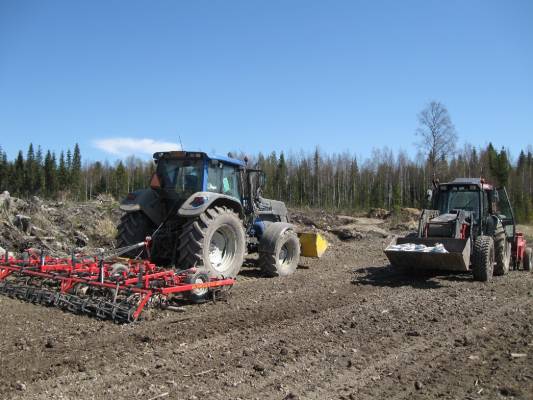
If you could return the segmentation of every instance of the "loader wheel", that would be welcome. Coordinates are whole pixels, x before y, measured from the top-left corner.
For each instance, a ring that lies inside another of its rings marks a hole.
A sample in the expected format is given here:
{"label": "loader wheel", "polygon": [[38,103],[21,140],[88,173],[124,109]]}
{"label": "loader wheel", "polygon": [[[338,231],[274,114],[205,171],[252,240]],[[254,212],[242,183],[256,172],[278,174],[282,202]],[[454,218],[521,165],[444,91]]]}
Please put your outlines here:
{"label": "loader wheel", "polygon": [[486,236],[479,236],[476,240],[474,245],[473,266],[473,275],[475,280],[485,282],[492,280],[495,256],[494,242],[492,237]]}
{"label": "loader wheel", "polygon": [[529,247],[524,250],[523,267],[524,271],[532,271],[533,269],[533,261],[532,256],[533,258],[533,254],[532,248]]}
{"label": "loader wheel", "polygon": [[198,217],[190,220],[184,225],[183,230],[179,237],[179,255],[178,264],[186,268],[197,267],[211,278],[219,277],[232,278],[236,277],[243,263],[246,243],[243,223],[235,212],[225,207],[215,207],[207,210]]}
{"label": "loader wheel", "polygon": [[[201,303],[206,301],[209,293],[209,288],[197,288],[185,293],[186,299],[194,303]],[[186,283],[191,284],[198,284],[205,283],[209,282],[209,278],[207,274],[198,272],[190,275],[186,280]]]}
{"label": "loader wheel", "polygon": [[499,221],[494,236],[495,255],[496,263],[494,267],[494,276],[504,275],[509,272],[511,252],[511,243],[507,241],[504,229],[501,223]]}
{"label": "loader wheel", "polygon": [[[151,221],[145,214],[139,211],[130,212],[123,215],[117,228],[117,247],[123,247],[143,242],[147,236],[151,236],[155,229],[155,225]],[[147,258],[146,249],[140,249],[136,249],[122,255],[124,256],[133,258],[136,257],[140,254],[140,258]]]}
{"label": "loader wheel", "polygon": [[263,273],[268,276],[287,276],[293,274],[297,268],[300,256],[300,243],[298,237],[294,231],[290,230],[287,230],[278,236],[274,248],[271,252],[261,252],[259,256],[259,263]]}

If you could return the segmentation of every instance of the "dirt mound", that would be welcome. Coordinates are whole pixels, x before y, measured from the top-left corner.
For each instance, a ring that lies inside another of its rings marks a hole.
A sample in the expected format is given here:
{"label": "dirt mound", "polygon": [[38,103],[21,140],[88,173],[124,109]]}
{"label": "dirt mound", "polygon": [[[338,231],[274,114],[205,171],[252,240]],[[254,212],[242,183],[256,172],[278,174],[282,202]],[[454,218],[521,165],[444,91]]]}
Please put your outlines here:
{"label": "dirt mound", "polygon": [[398,212],[394,213],[391,219],[390,229],[394,230],[409,231],[418,230],[418,220],[421,213],[421,209],[411,208],[401,208]]}
{"label": "dirt mound", "polygon": [[76,249],[89,250],[100,247],[114,247],[115,227],[121,213],[116,202],[108,197],[99,198],[93,201],[79,203],[56,201],[46,201],[35,196],[28,200],[11,197],[7,191],[0,195],[0,246],[9,250],[20,251],[31,247],[44,249],[59,255],[65,255]]}
{"label": "dirt mound", "polygon": [[372,208],[369,212],[367,216],[370,218],[386,219],[387,218],[391,215],[391,212],[385,209],[381,208]]}
{"label": "dirt mound", "polygon": [[360,240],[366,238],[387,238],[390,234],[383,218],[370,217],[364,216],[372,213],[353,216],[333,213],[322,210],[291,210],[291,221],[298,226],[299,230],[311,230],[320,232],[330,239],[339,239],[343,241],[356,240]]}

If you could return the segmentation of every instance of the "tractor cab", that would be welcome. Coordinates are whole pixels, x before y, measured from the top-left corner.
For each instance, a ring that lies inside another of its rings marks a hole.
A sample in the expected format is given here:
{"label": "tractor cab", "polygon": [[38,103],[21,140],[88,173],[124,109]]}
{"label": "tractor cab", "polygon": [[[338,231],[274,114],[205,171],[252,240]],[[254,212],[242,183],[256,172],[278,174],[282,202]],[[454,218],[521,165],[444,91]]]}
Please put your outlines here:
{"label": "tractor cab", "polygon": [[514,237],[515,225],[514,217],[508,196],[505,188],[497,189],[480,178],[458,178],[448,183],[437,184],[432,196],[432,209],[437,210],[440,215],[451,214],[457,214],[462,211],[466,214],[469,221],[472,225],[476,226],[476,234],[487,233],[491,233],[496,227],[498,220],[500,220],[505,230],[506,236],[510,238]]}
{"label": "tractor cab", "polygon": [[174,152],[159,152],[154,154],[154,161],[157,165],[155,173],[151,181],[151,188],[157,191],[163,199],[183,202],[195,193],[204,192],[219,193],[237,199],[240,203],[242,195],[241,173],[245,166],[244,162],[240,160],[221,156],[211,156],[201,152],[172,151]]}

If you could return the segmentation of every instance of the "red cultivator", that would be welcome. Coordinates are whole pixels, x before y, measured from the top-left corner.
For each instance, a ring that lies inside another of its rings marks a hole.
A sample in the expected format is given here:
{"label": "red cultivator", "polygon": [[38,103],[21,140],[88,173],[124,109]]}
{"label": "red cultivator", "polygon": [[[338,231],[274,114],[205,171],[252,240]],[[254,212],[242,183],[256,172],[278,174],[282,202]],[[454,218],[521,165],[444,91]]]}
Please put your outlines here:
{"label": "red cultivator", "polygon": [[34,303],[59,307],[75,313],[84,313],[103,319],[110,319],[117,322],[131,322],[138,319],[145,306],[149,303],[163,307],[168,306],[170,300],[183,298],[195,301],[203,300],[210,294],[215,298],[217,292],[223,291],[233,285],[234,279],[209,279],[207,275],[200,273],[194,268],[178,271],[161,268],[145,260],[121,260],[117,262],[106,261],[109,257],[90,257],[78,255],[67,258],[59,258],[47,256],[42,252],[29,250],[24,255],[23,259],[16,259],[7,255],[0,262],[0,293],[5,295]]}

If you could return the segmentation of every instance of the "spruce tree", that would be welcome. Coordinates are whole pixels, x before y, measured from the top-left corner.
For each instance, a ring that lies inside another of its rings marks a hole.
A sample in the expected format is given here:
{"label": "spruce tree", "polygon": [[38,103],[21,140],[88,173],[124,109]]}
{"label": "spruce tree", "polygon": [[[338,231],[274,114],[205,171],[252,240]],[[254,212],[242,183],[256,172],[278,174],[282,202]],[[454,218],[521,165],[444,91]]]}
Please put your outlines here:
{"label": "spruce tree", "polygon": [[55,197],[57,193],[57,169],[55,156],[48,150],[45,158],[44,165],[44,173],[45,189],[44,194],[45,192],[46,197],[51,198]]}
{"label": "spruce tree", "polygon": [[6,153],[2,150],[1,145],[0,147],[0,193],[7,189],[8,166],[7,157]]}
{"label": "spruce tree", "polygon": [[22,193],[28,196],[34,194],[34,190],[36,185],[37,176],[36,171],[37,170],[36,166],[34,149],[32,143],[30,143],[28,150],[25,164],[24,169],[24,180]]}
{"label": "spruce tree", "polygon": [[76,199],[80,199],[81,179],[81,155],[78,143],[75,144],[74,152],[72,158],[70,170],[70,180],[71,192],[72,196]]}
{"label": "spruce tree", "polygon": [[17,196],[24,196],[25,192],[24,188],[25,180],[25,164],[23,155],[22,151],[19,151],[13,167],[12,172],[10,175],[10,181],[9,185],[16,197]]}
{"label": "spruce tree", "polygon": [[115,189],[113,193],[114,197],[119,199],[125,196],[127,191],[128,182],[127,181],[127,175],[126,168],[120,160],[115,170]]}
{"label": "spruce tree", "polygon": [[58,189],[61,191],[66,191],[68,188],[68,171],[65,160],[65,156],[63,151],[61,151],[60,156],[59,165],[57,174],[58,178]]}
{"label": "spruce tree", "polygon": [[33,192],[41,194],[45,192],[44,166],[44,162],[42,150],[41,146],[39,145],[36,153],[35,160],[35,178]]}

